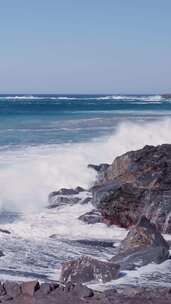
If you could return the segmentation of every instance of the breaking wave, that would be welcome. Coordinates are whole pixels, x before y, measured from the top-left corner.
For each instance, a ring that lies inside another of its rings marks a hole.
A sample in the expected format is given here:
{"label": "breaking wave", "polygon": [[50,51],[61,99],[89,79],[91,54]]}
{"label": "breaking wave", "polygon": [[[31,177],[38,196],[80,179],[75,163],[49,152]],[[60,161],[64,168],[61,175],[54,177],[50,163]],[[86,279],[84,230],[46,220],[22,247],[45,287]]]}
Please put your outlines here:
{"label": "breaking wave", "polygon": [[20,148],[16,150],[8,151],[0,150],[0,205],[1,209],[26,212],[40,210],[46,206],[49,192],[62,187],[74,187],[78,185],[86,188],[90,186],[95,178],[95,173],[86,167],[90,163],[112,162],[115,157],[130,150],[134,150],[142,147],[147,144],[154,145],[165,143],[171,143],[171,119],[165,119],[165,120],[148,123],[138,123],[126,122],[119,125],[114,133],[107,137],[103,137],[99,139],[85,143],[76,143],[40,146],[25,148]]}

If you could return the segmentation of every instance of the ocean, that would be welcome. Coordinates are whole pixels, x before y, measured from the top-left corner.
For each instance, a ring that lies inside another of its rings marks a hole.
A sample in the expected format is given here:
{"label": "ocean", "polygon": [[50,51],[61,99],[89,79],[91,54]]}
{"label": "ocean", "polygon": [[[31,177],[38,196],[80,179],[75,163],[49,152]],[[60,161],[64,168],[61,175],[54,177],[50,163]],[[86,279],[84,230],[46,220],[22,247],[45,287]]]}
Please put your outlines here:
{"label": "ocean", "polygon": [[[4,256],[0,258],[0,272],[1,278],[18,280],[36,278],[45,281],[58,279],[61,265],[64,260],[86,254],[104,259],[110,258],[114,252],[114,248],[105,248],[98,246],[83,245],[79,240],[110,240],[117,244],[123,239],[127,231],[117,227],[108,227],[103,224],[88,225],[78,220],[79,215],[91,210],[92,204],[68,206],[57,209],[47,209],[49,193],[62,187],[73,187],[80,186],[87,188],[92,185],[96,176],[94,172],[86,167],[90,163],[98,164],[102,162],[111,163],[115,157],[125,152],[140,148],[147,144],[154,145],[165,143],[171,143],[171,100],[166,99],[159,95],[36,95],[19,95],[0,95],[0,229],[10,230],[11,234],[0,233],[0,248],[4,252]],[[171,276],[168,269],[168,260],[159,266],[149,265],[138,271],[129,272],[114,284],[125,284],[130,281],[134,284],[150,284],[156,285],[162,283],[167,286],[171,280]],[[50,238],[55,234],[57,238]]]}

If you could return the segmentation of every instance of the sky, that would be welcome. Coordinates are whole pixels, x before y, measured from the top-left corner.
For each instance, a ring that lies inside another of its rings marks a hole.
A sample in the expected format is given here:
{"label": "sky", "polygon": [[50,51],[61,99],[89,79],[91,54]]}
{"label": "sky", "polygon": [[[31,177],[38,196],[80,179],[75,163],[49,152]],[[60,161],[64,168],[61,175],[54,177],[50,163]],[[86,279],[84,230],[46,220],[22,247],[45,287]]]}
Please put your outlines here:
{"label": "sky", "polygon": [[171,0],[165,0],[37,0],[0,0],[0,93],[87,93],[131,93],[167,93],[171,91]]}

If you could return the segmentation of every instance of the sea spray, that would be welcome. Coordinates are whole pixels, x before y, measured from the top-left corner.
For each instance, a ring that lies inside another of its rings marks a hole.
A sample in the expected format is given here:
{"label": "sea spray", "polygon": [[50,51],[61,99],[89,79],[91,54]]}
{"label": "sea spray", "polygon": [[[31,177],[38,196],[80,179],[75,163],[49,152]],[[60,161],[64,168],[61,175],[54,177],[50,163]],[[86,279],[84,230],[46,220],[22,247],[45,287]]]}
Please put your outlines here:
{"label": "sea spray", "polygon": [[108,136],[102,137],[97,140],[91,141],[84,143],[75,143],[56,145],[48,145],[23,148],[22,147],[9,151],[0,151],[0,206],[3,210],[23,212],[35,211],[39,211],[47,205],[47,197],[50,192],[63,187],[73,187],[80,186],[87,188],[92,185],[95,179],[95,172],[87,168],[88,163],[93,163],[98,164],[102,162],[107,162],[111,163],[115,157],[130,150],[135,150],[141,148],[147,144],[152,145],[156,145],[164,143],[171,143],[171,119],[164,119],[164,120],[147,123],[134,123],[128,121],[119,125],[114,133]]}

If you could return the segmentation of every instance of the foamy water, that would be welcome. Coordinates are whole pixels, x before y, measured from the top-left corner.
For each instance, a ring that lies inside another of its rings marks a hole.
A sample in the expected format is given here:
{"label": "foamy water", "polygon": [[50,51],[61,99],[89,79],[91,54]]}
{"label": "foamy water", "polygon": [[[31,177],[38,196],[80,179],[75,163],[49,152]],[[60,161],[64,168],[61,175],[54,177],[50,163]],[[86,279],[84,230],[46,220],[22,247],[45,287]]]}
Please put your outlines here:
{"label": "foamy water", "polygon": [[[44,281],[51,279],[58,280],[61,264],[64,260],[86,254],[102,259],[108,259],[115,254],[115,248],[128,232],[115,226],[108,227],[103,224],[88,225],[79,221],[78,217],[93,208],[92,204],[83,205],[79,204],[50,210],[46,208],[49,193],[62,187],[68,188],[81,186],[87,189],[92,185],[97,174],[86,166],[90,163],[98,164],[104,162],[111,163],[115,157],[128,151],[142,148],[145,144],[154,145],[165,143],[171,143],[171,120],[170,116],[171,110],[169,105],[163,107],[162,111],[153,108],[157,102],[165,103],[160,95],[135,97],[127,96],[94,96],[82,98],[82,105],[79,97],[67,96],[51,96],[46,104],[47,97],[23,96],[17,96],[1,97],[0,103],[4,102],[0,116],[7,107],[9,112],[0,122],[0,220],[0,228],[9,230],[11,235],[1,233],[0,246],[6,256],[0,258],[0,272],[1,278],[22,279],[38,278]],[[126,283],[130,280],[135,283],[138,276],[142,282],[152,282],[152,284],[167,284],[170,278],[163,275],[166,268],[166,263],[156,267],[153,265],[134,272],[125,273],[124,277],[116,282],[116,284]],[[105,248],[98,246],[91,246],[80,244],[78,240],[113,240],[114,247]],[[149,275],[156,271],[162,274],[159,281],[157,276],[152,280]],[[148,105],[149,101],[155,104],[144,110],[142,102]],[[59,116],[60,109],[59,103],[65,110]],[[71,106],[72,110],[68,114],[70,103],[74,102]],[[134,102],[134,108],[129,108],[131,102]],[[124,105],[124,98],[130,104]],[[90,101],[91,111],[87,109]],[[74,110],[78,102],[78,111]],[[11,115],[12,108],[16,115]],[[117,99],[122,105],[117,105]],[[48,113],[44,112],[48,107]]]}

